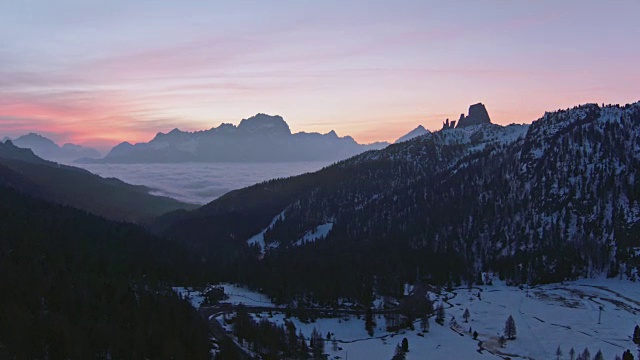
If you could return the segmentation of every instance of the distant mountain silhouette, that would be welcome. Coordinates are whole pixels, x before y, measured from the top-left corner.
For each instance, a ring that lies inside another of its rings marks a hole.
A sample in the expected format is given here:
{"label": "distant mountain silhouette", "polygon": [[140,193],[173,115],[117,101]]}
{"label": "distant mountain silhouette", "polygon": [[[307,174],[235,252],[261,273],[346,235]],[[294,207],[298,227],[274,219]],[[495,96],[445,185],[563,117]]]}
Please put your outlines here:
{"label": "distant mountain silhouette", "polygon": [[430,133],[430,131],[426,129],[421,125],[418,126],[418,127],[401,137],[395,141],[396,144],[402,142],[410,140],[416,137],[424,135]]}
{"label": "distant mountain silhouette", "polygon": [[248,119],[243,119],[238,126],[230,124],[223,124],[208,130],[192,132],[186,132],[176,129],[166,133],[159,133],[148,143],[131,144],[124,142],[116,146],[102,159],[81,159],[80,162],[101,163],[164,163],[187,162],[278,162],[301,161],[338,161],[369,150],[385,148],[389,143],[377,143],[366,145],[359,144],[350,136],[340,137],[333,131],[326,134],[301,132],[293,134],[288,125],[281,116],[272,116],[264,114],[258,114]]}
{"label": "distant mountain silhouette", "polygon": [[7,186],[36,197],[77,208],[112,219],[141,222],[170,211],[181,209],[194,209],[194,205],[186,204],[170,198],[149,195],[150,188],[127,184],[117,179],[100,177],[85,170],[44,160],[35,155],[32,150],[17,147],[10,141],[0,144],[0,185]]}
{"label": "distant mountain silhouette", "polygon": [[[31,149],[38,156],[44,159],[55,161],[73,161],[80,158],[98,158],[102,155],[97,149],[83,147],[75,144],[67,143],[60,147],[53,141],[41,135],[34,133],[30,133],[12,140],[12,143],[18,147]],[[5,137],[3,141],[4,142],[10,138]]]}

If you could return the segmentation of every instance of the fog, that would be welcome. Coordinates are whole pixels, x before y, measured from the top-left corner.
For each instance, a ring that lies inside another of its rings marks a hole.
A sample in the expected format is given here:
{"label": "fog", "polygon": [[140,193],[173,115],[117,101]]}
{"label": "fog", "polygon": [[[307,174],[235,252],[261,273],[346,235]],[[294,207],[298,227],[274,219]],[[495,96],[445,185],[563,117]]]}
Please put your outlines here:
{"label": "fog", "polygon": [[131,184],[148,186],[153,189],[152,194],[171,197],[181,201],[196,204],[205,204],[223,195],[229,191],[245,187],[267,180],[291,176],[316,171],[329,164],[328,162],[290,162],[286,163],[214,163],[164,164],[72,164],[104,177],[114,177]]}

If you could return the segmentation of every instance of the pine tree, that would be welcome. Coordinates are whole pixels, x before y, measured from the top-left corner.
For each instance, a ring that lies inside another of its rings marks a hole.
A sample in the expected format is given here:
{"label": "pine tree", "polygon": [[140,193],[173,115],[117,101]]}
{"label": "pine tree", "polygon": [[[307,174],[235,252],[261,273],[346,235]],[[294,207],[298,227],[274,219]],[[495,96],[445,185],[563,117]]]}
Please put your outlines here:
{"label": "pine tree", "polygon": [[640,345],[640,326],[636,325],[634,330],[633,337],[633,342],[636,344]]}
{"label": "pine tree", "polygon": [[623,353],[622,360],[634,360],[634,356],[633,355],[630,351],[631,350],[625,350],[627,351]]}
{"label": "pine tree", "polygon": [[324,340],[322,336],[318,330],[314,327],[311,335],[310,344],[312,354],[314,359],[322,359],[323,357],[324,349],[325,345]]}
{"label": "pine tree", "polygon": [[511,315],[510,315],[505,323],[504,334],[507,339],[511,340],[515,339],[516,333],[516,329],[515,322]]}
{"label": "pine tree", "polygon": [[589,350],[587,349],[589,348],[585,348],[583,352],[582,351],[581,359],[584,360],[591,360],[591,355]]}
{"label": "pine tree", "polygon": [[575,352],[574,348],[571,348],[569,352],[570,360],[574,360],[575,358]]}
{"label": "pine tree", "polygon": [[470,317],[470,313],[468,309],[465,309],[464,313],[463,314],[463,318],[467,324]]}
{"label": "pine tree", "polygon": [[594,360],[604,360],[604,358],[603,354],[600,349],[595,355],[594,358]]}
{"label": "pine tree", "polygon": [[402,343],[402,349],[405,353],[409,351],[409,345],[408,340],[407,338],[403,338]]}
{"label": "pine tree", "polygon": [[369,308],[366,313],[365,328],[370,337],[374,336],[374,331],[375,323],[373,319],[373,313],[371,308]]}
{"label": "pine tree", "polygon": [[560,359],[562,355],[562,352],[560,346],[558,346],[556,352],[555,352],[557,359],[557,360],[561,360]]}
{"label": "pine tree", "polygon": [[445,316],[445,311],[443,303],[441,302],[438,307],[436,313],[436,322],[442,325],[444,324]]}
{"label": "pine tree", "polygon": [[426,315],[424,315],[421,319],[421,328],[422,332],[428,332],[430,327],[429,321],[429,317]]}
{"label": "pine tree", "polygon": [[392,359],[393,360],[404,360],[406,359],[406,355],[399,343],[395,349],[395,353]]}

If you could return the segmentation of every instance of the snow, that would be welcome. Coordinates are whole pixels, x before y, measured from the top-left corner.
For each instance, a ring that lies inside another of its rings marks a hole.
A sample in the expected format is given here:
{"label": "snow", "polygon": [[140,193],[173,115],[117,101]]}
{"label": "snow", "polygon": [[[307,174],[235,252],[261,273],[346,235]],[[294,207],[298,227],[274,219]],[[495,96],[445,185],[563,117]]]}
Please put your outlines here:
{"label": "snow", "polygon": [[[492,284],[469,289],[461,288],[442,295],[447,296],[446,322],[443,327],[430,320],[430,331],[421,337],[417,321],[415,331],[407,330],[396,333],[388,333],[385,329],[385,318],[381,315],[375,315],[375,333],[371,338],[365,330],[364,319],[349,315],[338,318],[319,319],[311,323],[304,323],[294,317],[290,319],[308,338],[315,327],[324,335],[328,332],[333,333],[338,345],[343,350],[333,351],[331,341],[326,341],[325,350],[330,359],[346,359],[347,353],[350,359],[391,359],[396,345],[406,337],[409,343],[408,359],[445,359],[454,357],[463,360],[488,359],[499,359],[503,357],[537,359],[554,359],[556,349],[559,345],[565,358],[572,347],[578,354],[588,347],[592,355],[601,349],[606,359],[611,359],[629,349],[634,352],[636,347],[631,340],[634,327],[640,320],[640,285],[626,280],[598,279],[587,279],[563,284],[552,284],[521,289],[496,281]],[[516,340],[508,341],[504,348],[499,348],[498,341],[503,332],[505,320],[511,315],[515,319],[517,333]],[[284,323],[284,313],[256,314],[278,324]],[[468,324],[461,319],[465,309],[469,309],[471,316]],[[474,340],[468,329],[479,332],[478,340]],[[603,309],[600,325],[598,321],[600,305]],[[479,340],[485,349],[479,351]],[[452,325],[452,319],[457,320],[457,325]]]}
{"label": "snow", "polygon": [[285,218],[285,212],[284,210],[274,217],[271,222],[269,226],[268,226],[259,233],[253,236],[247,240],[248,245],[252,245],[256,244],[260,245],[261,253],[263,256],[267,248],[265,242],[264,236],[267,231],[273,228],[278,221],[283,221]]}
{"label": "snow", "polygon": [[198,309],[204,301],[204,297],[201,292],[189,287],[172,287],[173,291],[175,292],[184,299],[189,301],[194,308]]}
{"label": "snow", "polygon": [[309,243],[315,242],[317,240],[325,239],[333,227],[333,223],[328,223],[317,226],[315,229],[308,232],[300,239],[293,244],[296,246],[300,246]]}
{"label": "snow", "polygon": [[251,290],[241,285],[229,284],[224,284],[214,285],[217,287],[223,287],[225,294],[229,297],[220,303],[227,303],[235,305],[242,304],[246,306],[271,307],[276,307],[266,295]]}
{"label": "snow", "polygon": [[[224,293],[229,297],[219,302],[222,303],[236,305],[242,304],[246,306],[263,307],[272,307],[276,309],[277,305],[273,304],[267,296],[263,294],[240,285],[225,283],[212,285],[209,287],[224,288]],[[187,287],[173,287],[172,289],[184,299],[189,301],[194,308],[199,308],[203,303],[205,299],[202,291]]]}

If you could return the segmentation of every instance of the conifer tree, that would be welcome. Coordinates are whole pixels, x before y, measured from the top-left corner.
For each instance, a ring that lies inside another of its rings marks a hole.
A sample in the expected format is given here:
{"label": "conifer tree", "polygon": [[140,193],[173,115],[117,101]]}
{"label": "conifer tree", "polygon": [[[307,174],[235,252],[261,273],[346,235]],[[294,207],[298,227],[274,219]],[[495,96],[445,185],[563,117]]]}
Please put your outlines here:
{"label": "conifer tree", "polygon": [[438,307],[436,313],[436,322],[443,326],[444,323],[445,315],[445,311],[443,303],[441,302]]}
{"label": "conifer tree", "polygon": [[405,353],[409,351],[409,347],[408,340],[405,336],[402,341],[402,349]]}
{"label": "conifer tree", "polygon": [[325,344],[324,339],[319,331],[314,327],[311,335],[310,344],[312,354],[314,359],[322,359],[324,351]]}
{"label": "conifer tree", "polygon": [[463,314],[463,318],[467,324],[470,317],[470,313],[468,309],[465,309],[464,313]]}
{"label": "conifer tree", "polygon": [[562,352],[560,346],[558,346],[555,353],[556,355],[556,359],[559,360],[560,360],[561,356],[562,356]]}
{"label": "conifer tree", "polygon": [[600,349],[595,355],[594,358],[594,360],[604,360],[604,358],[603,354]]}
{"label": "conifer tree", "polygon": [[422,332],[428,332],[430,327],[429,321],[429,317],[426,315],[424,315],[421,319],[421,328]]}
{"label": "conifer tree", "polygon": [[505,323],[504,334],[507,339],[511,340],[515,339],[516,333],[516,329],[515,322],[512,316],[510,315]]}
{"label": "conifer tree", "polygon": [[406,355],[399,343],[395,349],[395,353],[392,359],[393,360],[404,360],[406,359]]}

